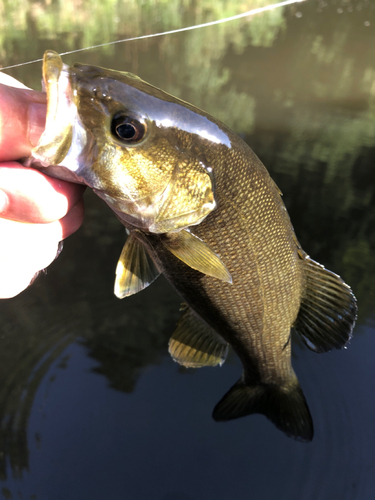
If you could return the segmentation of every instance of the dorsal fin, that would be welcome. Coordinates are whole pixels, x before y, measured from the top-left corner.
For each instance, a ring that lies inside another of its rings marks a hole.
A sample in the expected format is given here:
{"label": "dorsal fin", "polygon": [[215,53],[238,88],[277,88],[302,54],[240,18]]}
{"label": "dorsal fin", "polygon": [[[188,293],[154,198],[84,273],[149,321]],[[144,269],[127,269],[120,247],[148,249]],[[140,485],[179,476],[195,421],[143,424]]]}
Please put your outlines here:
{"label": "dorsal fin", "polygon": [[206,366],[211,366],[222,365],[226,358],[228,350],[228,344],[212,329],[201,320],[187,305],[183,305],[183,313],[169,342],[169,351],[173,359],[184,366],[196,368]]}
{"label": "dorsal fin", "polygon": [[302,298],[300,308],[294,327],[297,332],[308,347],[317,352],[325,352],[335,348],[342,348],[348,343],[352,335],[357,313],[357,306],[355,297],[350,288],[340,277],[306,256],[304,260],[304,270],[306,278],[306,285],[304,294]]}
{"label": "dorsal fin", "polygon": [[123,298],[136,293],[144,289],[158,277],[160,273],[155,264],[142,243],[130,233],[126,241],[120,256],[116,269],[116,277],[114,291],[115,295],[119,298]]}
{"label": "dorsal fin", "polygon": [[232,283],[232,278],[228,270],[218,255],[211,250],[208,245],[195,235],[186,230],[182,230],[178,232],[165,234],[162,240],[164,245],[170,252],[187,265],[196,270],[202,273],[216,278],[226,282]]}

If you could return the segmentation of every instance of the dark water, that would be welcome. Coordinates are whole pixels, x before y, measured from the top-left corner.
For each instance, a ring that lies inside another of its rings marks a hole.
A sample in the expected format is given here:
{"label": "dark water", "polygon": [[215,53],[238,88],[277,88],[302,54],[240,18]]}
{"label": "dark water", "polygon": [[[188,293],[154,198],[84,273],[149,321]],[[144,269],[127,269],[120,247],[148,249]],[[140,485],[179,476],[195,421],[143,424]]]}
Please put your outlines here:
{"label": "dark water", "polygon": [[[0,490],[4,499],[73,500],[105,498],[135,500],[249,499],[364,500],[375,498],[375,330],[374,311],[375,285],[375,10],[373,1],[311,1],[224,25],[143,41],[136,41],[65,57],[66,62],[78,61],[132,71],[152,83],[199,106],[217,116],[243,136],[266,165],[283,192],[298,237],[308,254],[349,281],[359,301],[359,319],[349,349],[319,355],[295,345],[293,363],[308,401],[315,424],[315,440],[307,445],[287,438],[259,414],[221,425],[210,419],[213,407],[240,375],[241,366],[233,354],[221,369],[183,370],[168,357],[167,343],[179,315],[179,298],[162,277],[142,293],[119,302],[113,295],[114,271],[124,240],[124,230],[106,206],[87,192],[87,214],[83,228],[67,240],[62,255],[32,287],[15,299],[0,301]],[[63,51],[86,45],[176,28],[232,15],[271,2],[216,2],[100,2],[100,6],[50,3],[3,4],[0,52],[4,65],[40,58],[46,48]],[[8,71],[31,87],[40,88],[40,63]]]}

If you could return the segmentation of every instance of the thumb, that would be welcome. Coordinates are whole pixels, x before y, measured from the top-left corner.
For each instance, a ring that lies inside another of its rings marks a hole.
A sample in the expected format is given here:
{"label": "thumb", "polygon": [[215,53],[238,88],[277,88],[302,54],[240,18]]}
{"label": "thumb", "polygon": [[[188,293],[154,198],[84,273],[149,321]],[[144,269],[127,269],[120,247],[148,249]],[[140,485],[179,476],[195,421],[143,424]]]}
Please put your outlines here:
{"label": "thumb", "polygon": [[14,88],[0,83],[0,161],[4,161],[15,160],[30,155],[31,150],[37,143],[45,127],[46,103],[46,97],[45,93],[35,91],[24,88]]}

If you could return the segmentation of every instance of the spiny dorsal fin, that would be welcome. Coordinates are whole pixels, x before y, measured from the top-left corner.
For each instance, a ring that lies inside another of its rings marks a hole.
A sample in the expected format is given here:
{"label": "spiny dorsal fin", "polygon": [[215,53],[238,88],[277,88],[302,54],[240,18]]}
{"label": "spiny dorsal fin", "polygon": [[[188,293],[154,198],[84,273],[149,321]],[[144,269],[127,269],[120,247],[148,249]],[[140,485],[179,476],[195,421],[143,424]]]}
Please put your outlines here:
{"label": "spiny dorsal fin", "polygon": [[131,234],[126,241],[120,256],[116,269],[116,277],[114,291],[115,295],[120,299],[138,292],[144,289],[158,277],[160,273],[152,259],[147,252],[143,244]]}
{"label": "spiny dorsal fin", "polygon": [[297,379],[293,372],[284,385],[280,386],[276,384],[264,384],[250,385],[246,383],[241,379],[227,392],[216,406],[213,412],[213,418],[217,421],[225,421],[242,417],[255,413],[263,414],[288,436],[300,441],[308,442],[313,439],[313,424],[309,409],[301,388]]}
{"label": "spiny dorsal fin", "polygon": [[169,351],[173,359],[177,362],[187,367],[199,368],[197,367],[222,365],[226,358],[228,350],[228,344],[215,332],[199,318],[195,314],[187,305],[184,305],[184,312],[179,321],[176,329],[169,342]]}
{"label": "spiny dorsal fin", "polygon": [[294,327],[305,343],[309,348],[317,352],[325,352],[335,348],[342,348],[348,343],[352,335],[357,313],[357,307],[356,300],[349,286],[337,275],[327,270],[323,266],[305,256],[304,263],[304,269],[306,277],[306,286],[297,318]]}
{"label": "spiny dorsal fin", "polygon": [[232,283],[232,278],[228,270],[218,255],[211,250],[208,245],[196,236],[186,230],[178,231],[180,232],[167,234],[162,240],[163,244],[170,252],[187,265],[196,270],[204,274],[217,278],[226,282]]}

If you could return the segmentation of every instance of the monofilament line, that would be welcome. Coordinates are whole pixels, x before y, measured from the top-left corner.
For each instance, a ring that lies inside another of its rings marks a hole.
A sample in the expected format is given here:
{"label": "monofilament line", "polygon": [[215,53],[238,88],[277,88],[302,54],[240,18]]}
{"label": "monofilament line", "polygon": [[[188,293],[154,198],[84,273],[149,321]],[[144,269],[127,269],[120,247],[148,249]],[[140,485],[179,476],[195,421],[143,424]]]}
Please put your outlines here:
{"label": "monofilament line", "polygon": [[[300,3],[306,0],[285,0],[285,1],[254,9],[241,14],[218,20],[200,24],[163,32],[140,36],[105,43],[61,53],[59,54],[62,56],[107,46],[132,41],[179,33],[215,25],[231,21],[250,16],[272,10],[281,7],[296,3]],[[42,61],[44,59],[37,59],[35,60],[21,63],[0,68],[2,70],[18,67]]]}

